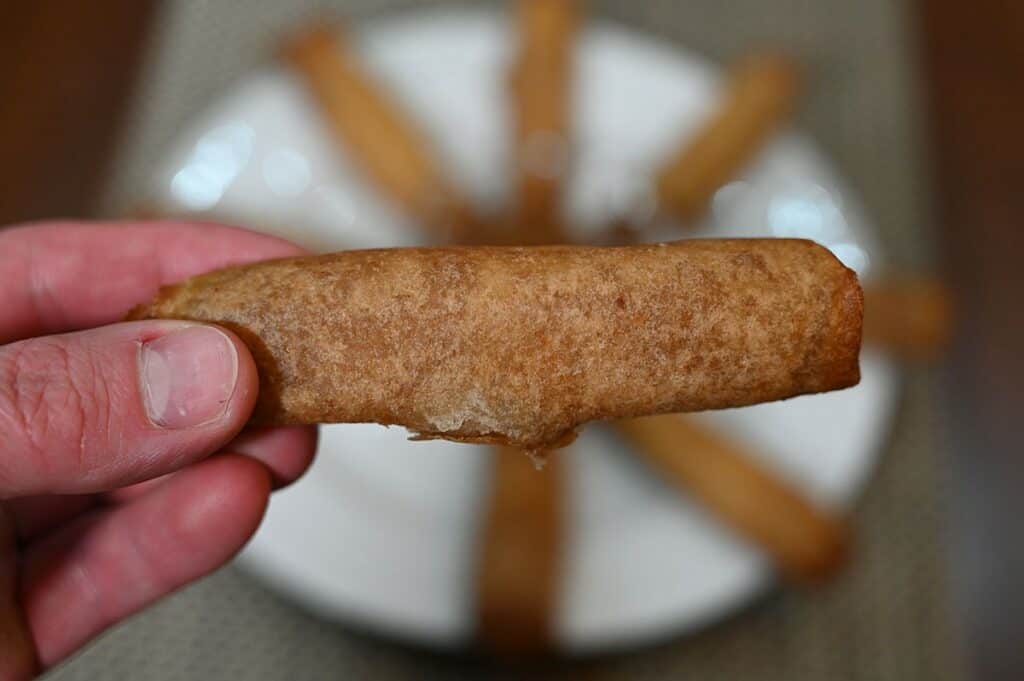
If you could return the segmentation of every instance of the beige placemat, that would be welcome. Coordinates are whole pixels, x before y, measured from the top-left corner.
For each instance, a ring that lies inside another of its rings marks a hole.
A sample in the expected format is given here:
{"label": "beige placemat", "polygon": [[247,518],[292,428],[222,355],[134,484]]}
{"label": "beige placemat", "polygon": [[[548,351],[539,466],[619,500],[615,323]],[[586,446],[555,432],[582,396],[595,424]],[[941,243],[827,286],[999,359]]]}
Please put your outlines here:
{"label": "beige placemat", "polygon": [[[695,637],[670,640],[641,652],[589,661],[552,663],[514,673],[595,678],[907,680],[965,678],[950,616],[941,545],[943,471],[933,381],[924,369],[907,373],[905,396],[888,451],[853,520],[859,537],[855,562],[840,580],[819,590],[778,592],[726,622]],[[811,87],[800,123],[833,157],[880,226],[884,242],[899,264],[927,264],[931,255],[917,117],[910,8],[901,2],[828,0],[687,0],[608,0],[592,3],[595,12],[648,30],[722,60],[754,45],[783,46],[795,52],[810,69]],[[438,656],[366,637],[307,615],[230,567],[125,623],[51,675],[54,680],[133,679],[171,681],[191,679],[473,678],[503,675],[483,661]],[[165,3],[105,206],[112,215],[134,204],[155,159],[190,116],[252,65],[268,57],[281,30],[309,14],[329,7],[346,12],[364,12],[396,4],[355,0],[349,2],[250,0],[246,2],[183,0]]]}

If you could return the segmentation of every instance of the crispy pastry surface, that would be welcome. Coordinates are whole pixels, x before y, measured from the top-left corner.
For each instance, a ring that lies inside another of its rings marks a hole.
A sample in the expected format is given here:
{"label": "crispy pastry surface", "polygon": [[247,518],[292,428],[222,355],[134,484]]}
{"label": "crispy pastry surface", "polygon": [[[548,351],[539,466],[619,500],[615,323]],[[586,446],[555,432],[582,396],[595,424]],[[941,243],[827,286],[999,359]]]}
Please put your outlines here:
{"label": "crispy pastry surface", "polygon": [[563,445],[573,439],[576,428],[587,421],[740,406],[856,385],[863,301],[856,275],[825,249],[806,240],[694,240],[665,244],[609,248],[558,246],[519,248],[481,247],[363,250],[263,262],[204,274],[163,289],[152,303],[135,309],[129,318],[175,318],[217,323],[237,333],[252,351],[261,375],[260,394],[252,420],[255,425],[360,422],[403,425],[421,437],[513,445],[533,449]]}

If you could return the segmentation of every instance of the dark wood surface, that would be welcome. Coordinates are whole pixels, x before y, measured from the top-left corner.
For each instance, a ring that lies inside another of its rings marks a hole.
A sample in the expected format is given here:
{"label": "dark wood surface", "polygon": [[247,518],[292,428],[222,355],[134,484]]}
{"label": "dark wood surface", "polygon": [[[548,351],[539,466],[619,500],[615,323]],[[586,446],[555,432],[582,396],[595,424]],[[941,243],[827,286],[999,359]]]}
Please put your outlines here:
{"label": "dark wood surface", "polygon": [[1024,3],[989,0],[970,4],[952,0],[919,0],[926,81],[936,204],[947,275],[959,296],[960,333],[950,362],[948,399],[955,494],[951,500],[951,554],[954,580],[972,664],[979,679],[1020,679],[1024,673],[1024,261]]}
{"label": "dark wood surface", "polygon": [[[932,149],[932,165],[946,274],[958,293],[961,328],[949,366],[949,426],[953,457],[950,552],[962,626],[977,679],[1017,679],[1024,666],[1024,352],[1024,106],[1024,3],[988,0],[967,4],[954,0],[918,0],[916,7],[922,30],[920,40]],[[0,224],[41,217],[90,215],[102,183],[145,43],[146,29],[159,0],[106,0],[101,4],[70,0],[6,2],[0,22]]]}
{"label": "dark wood surface", "polygon": [[88,215],[94,208],[117,135],[118,125],[137,70],[149,23],[158,0],[105,0],[96,3],[79,0],[34,0],[30,2],[4,2],[0,18],[0,224],[45,217]]}

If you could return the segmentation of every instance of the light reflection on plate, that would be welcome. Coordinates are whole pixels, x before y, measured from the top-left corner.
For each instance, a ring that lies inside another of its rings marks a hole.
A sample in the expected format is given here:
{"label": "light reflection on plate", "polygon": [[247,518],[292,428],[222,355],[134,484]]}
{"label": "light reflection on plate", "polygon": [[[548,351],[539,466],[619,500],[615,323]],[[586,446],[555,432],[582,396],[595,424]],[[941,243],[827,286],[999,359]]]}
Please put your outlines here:
{"label": "light reflection on plate", "polygon": [[312,179],[308,160],[300,153],[288,147],[283,147],[269,152],[262,161],[262,173],[263,179],[268,189],[275,194],[283,198],[295,198],[303,195],[311,183]]}
{"label": "light reflection on plate", "polygon": [[243,167],[248,163],[252,150],[253,129],[245,124],[236,122],[217,127],[204,134],[195,144],[191,154],[183,166],[174,174],[170,184],[170,192],[181,205],[188,210],[199,211],[211,209],[219,203],[228,187],[232,184]]}

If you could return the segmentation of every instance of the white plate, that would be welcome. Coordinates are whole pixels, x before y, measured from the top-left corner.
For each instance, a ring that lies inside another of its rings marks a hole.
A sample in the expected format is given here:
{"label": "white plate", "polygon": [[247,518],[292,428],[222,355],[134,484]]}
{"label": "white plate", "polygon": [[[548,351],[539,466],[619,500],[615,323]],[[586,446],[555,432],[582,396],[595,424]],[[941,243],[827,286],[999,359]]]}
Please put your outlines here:
{"label": "white plate", "polygon": [[[453,646],[465,641],[473,629],[471,588],[481,484],[487,469],[487,450],[441,442],[408,443],[402,430],[369,426],[324,427],[319,459],[304,480],[274,498],[265,523],[240,559],[243,566],[314,611],[433,645]],[[619,647],[700,627],[744,604],[773,581],[770,569],[755,549],[720,528],[696,506],[663,485],[599,428],[590,428],[569,454],[568,557],[556,634],[566,650],[576,652]],[[152,188],[160,204],[176,212],[212,210],[243,223],[264,227],[319,249],[416,243],[420,238],[409,223],[367,189],[334,147],[294,77],[276,67],[263,67],[235,84],[180,137],[156,174]],[[614,25],[590,24],[579,47],[576,114],[580,151],[568,208],[576,223],[591,227],[647,192],[644,182],[663,151],[715,104],[718,71],[699,58]],[[436,141],[457,179],[483,204],[497,206],[505,195],[506,129],[503,87],[509,44],[505,17],[487,11],[431,10],[389,16],[359,26],[359,49]],[[853,390],[701,416],[752,441],[768,463],[825,505],[848,506],[866,481],[884,439],[896,392],[895,371],[884,358],[864,355],[862,384]],[[864,275],[881,257],[870,227],[831,167],[802,135],[786,134],[775,140],[741,179],[720,192],[701,233],[719,235],[800,235],[822,242]]]}

